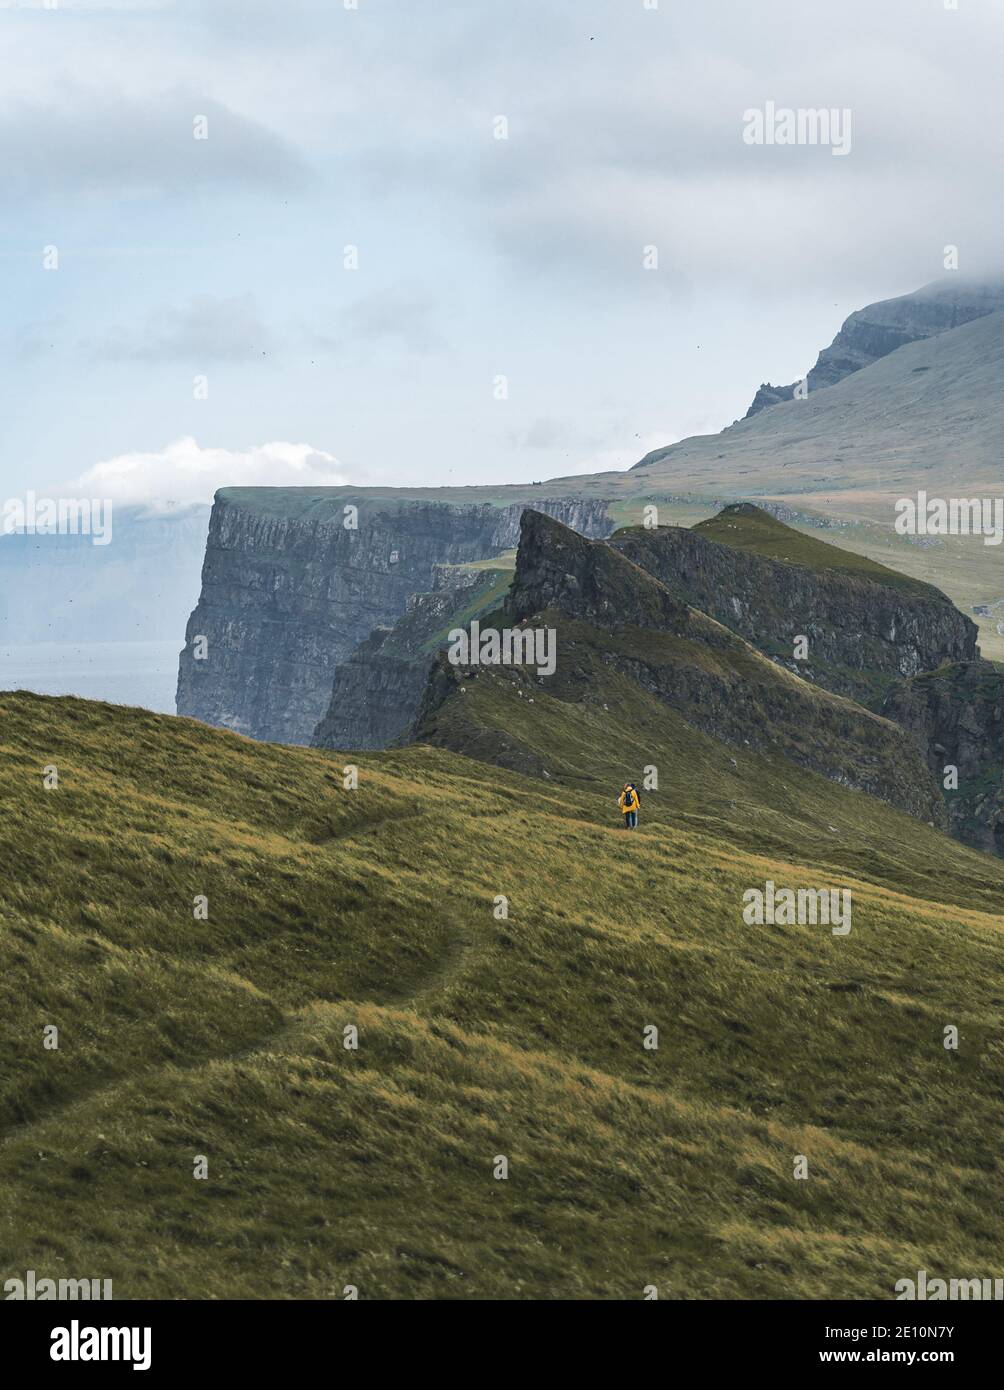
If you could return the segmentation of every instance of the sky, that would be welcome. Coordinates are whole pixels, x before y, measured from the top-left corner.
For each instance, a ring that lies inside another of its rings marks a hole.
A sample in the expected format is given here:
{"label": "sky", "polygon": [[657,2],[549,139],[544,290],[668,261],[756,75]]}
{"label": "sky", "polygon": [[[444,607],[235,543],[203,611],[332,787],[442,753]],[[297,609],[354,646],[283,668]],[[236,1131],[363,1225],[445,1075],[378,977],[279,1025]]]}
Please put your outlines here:
{"label": "sky", "polygon": [[[130,502],[209,500],[217,486],[241,484],[431,485],[516,482],[631,465],[652,447],[723,428],[744,413],[759,383],[799,379],[851,310],[939,278],[951,244],[964,274],[997,272],[1004,191],[999,175],[1004,113],[1004,10],[992,0],[841,0],[841,5],[765,0],[251,0],[0,0],[4,80],[0,94],[0,273],[3,291],[0,497],[67,488]],[[768,104],[850,112],[850,148],[748,142],[745,114]]]}

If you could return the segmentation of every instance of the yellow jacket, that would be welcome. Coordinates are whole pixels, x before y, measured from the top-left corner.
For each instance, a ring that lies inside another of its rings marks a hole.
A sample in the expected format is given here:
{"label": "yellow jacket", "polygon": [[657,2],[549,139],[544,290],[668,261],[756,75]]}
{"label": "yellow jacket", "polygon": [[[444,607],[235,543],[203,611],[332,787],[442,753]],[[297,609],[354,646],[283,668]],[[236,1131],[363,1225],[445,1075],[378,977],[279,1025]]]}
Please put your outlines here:
{"label": "yellow jacket", "polygon": [[625,789],[620,795],[618,802],[620,808],[624,813],[637,810],[639,806],[639,799],[636,793],[629,789]]}

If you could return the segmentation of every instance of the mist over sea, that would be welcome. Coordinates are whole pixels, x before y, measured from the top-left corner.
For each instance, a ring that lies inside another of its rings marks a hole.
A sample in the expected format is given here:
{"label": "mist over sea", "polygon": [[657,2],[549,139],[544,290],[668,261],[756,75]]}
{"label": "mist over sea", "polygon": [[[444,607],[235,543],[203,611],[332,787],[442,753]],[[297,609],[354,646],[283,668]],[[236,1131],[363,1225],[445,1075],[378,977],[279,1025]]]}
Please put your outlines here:
{"label": "mist over sea", "polygon": [[0,690],[22,689],[50,696],[72,695],[88,699],[141,707],[157,712],[174,714],[179,652],[185,643],[182,638],[166,640],[81,643],[0,644]]}

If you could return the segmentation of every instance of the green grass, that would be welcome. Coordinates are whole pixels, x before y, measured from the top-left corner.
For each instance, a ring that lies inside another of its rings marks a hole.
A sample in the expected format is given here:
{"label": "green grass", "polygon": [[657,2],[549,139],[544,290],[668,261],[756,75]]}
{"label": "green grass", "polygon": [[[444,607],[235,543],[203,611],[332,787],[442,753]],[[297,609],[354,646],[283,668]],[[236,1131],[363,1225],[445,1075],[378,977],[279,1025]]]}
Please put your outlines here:
{"label": "green grass", "polygon": [[945,596],[930,585],[885,566],[866,556],[830,544],[781,522],[763,510],[750,504],[738,504],[725,508],[716,515],[700,522],[693,529],[706,538],[771,559],[820,571],[830,570],[865,578],[877,583],[945,601]]}
{"label": "green grass", "polygon": [[449,631],[459,627],[467,627],[475,619],[498,608],[510,586],[513,577],[514,565],[499,567],[477,563],[471,567],[478,571],[481,577],[469,592],[463,591],[461,595],[462,603],[439,632],[422,643],[422,651],[431,655],[447,644]]}
{"label": "green grass", "polygon": [[512,549],[501,552],[498,556],[483,560],[466,562],[458,567],[465,570],[479,571],[484,570],[507,571],[511,574],[515,569],[517,548]]}
{"label": "green grass", "polygon": [[[998,1273],[1002,1231],[1000,982],[1004,867],[875,802],[784,763],[722,748],[636,689],[618,688],[629,709],[528,694],[498,680],[469,687],[466,719],[538,744],[551,760],[549,784],[428,746],[358,756],[359,789],[342,787],[342,754],[261,745],[187,721],[79,701],[0,695],[3,879],[0,883],[0,1186],[0,1271],[114,1278],[116,1297],[336,1297],[350,1283],[366,1298],[640,1298],[647,1283],[676,1298],[891,1297],[895,1280],[923,1268],[945,1274]],[[741,892],[769,878],[792,885],[853,887],[853,933],[841,940],[822,927],[745,927]],[[614,802],[620,783],[657,763],[660,791],[643,793],[641,829],[625,835]],[[959,1053],[942,1048],[946,1023],[961,1027]],[[42,1049],[43,1027],[59,1025],[59,1051]],[[58,765],[60,789],[43,791],[42,768]],[[792,1179],[794,1155],[809,1157],[809,1181]],[[209,921],[193,918],[194,895],[209,896]],[[641,1046],[647,1024],[660,1027],[659,1051]],[[209,1181],[192,1179],[197,1154],[209,1158]],[[509,1158],[509,1181],[492,1179],[493,1160]],[[359,1028],[359,1051],[343,1048],[343,1028]],[[508,920],[492,915],[497,894],[509,897]]]}

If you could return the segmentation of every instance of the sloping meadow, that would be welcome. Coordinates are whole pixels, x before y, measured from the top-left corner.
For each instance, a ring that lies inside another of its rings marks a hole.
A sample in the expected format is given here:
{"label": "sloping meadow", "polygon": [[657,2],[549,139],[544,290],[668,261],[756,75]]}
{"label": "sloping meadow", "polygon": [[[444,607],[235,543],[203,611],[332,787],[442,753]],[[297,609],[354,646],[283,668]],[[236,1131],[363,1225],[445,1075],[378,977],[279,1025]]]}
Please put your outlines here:
{"label": "sloping meadow", "polygon": [[[957,1275],[992,1273],[1002,1238],[999,1154],[1002,868],[904,815],[778,760],[726,749],[641,692],[622,743],[609,712],[483,680],[465,693],[471,726],[496,719],[555,750],[551,784],[429,746],[354,756],[260,745],[192,723],[107,706],[13,694],[0,697],[3,880],[0,884],[0,1181],[5,1195],[0,1247],[2,1277],[112,1277],[117,1297],[359,1297],[640,1298],[654,1285],[662,1297],[892,1297],[895,1281],[924,1269]],[[768,883],[852,891],[853,930],[839,938],[826,925],[746,924],[743,895]],[[619,781],[656,764],[660,786],[643,791],[641,829],[625,835],[614,802]]]}

